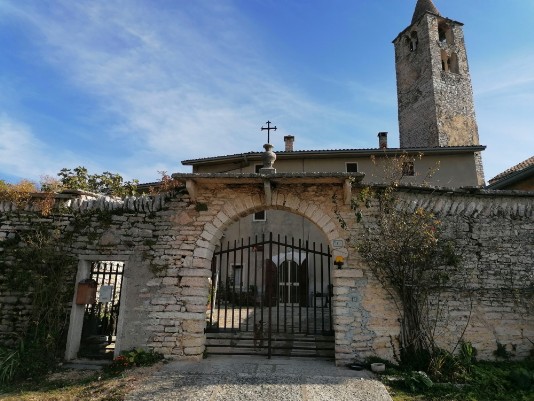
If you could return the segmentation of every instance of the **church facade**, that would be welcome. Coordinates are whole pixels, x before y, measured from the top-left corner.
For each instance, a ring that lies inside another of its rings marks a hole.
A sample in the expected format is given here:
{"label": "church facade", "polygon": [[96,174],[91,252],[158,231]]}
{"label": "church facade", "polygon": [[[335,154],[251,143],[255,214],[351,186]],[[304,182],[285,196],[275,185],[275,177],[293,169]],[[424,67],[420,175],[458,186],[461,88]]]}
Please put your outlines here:
{"label": "church facade", "polygon": [[[397,86],[400,148],[388,148],[388,132],[378,132],[377,148],[371,149],[296,150],[294,136],[285,136],[285,150],[276,153],[274,170],[278,173],[364,173],[362,184],[382,183],[397,180],[406,185],[422,185],[447,188],[480,187],[485,183],[480,153],[485,149],[479,142],[467,56],[461,23],[441,16],[431,0],[418,0],[411,23],[394,40]],[[274,233],[301,243],[329,244],[322,233],[307,218],[280,210],[260,210],[237,221],[226,229],[221,246]],[[245,153],[182,161],[183,165],[191,166],[194,174],[248,174],[263,173],[263,154],[259,152]],[[238,254],[237,259],[222,269],[221,274],[233,283],[243,281],[245,290],[252,284],[262,295],[262,287],[243,266],[247,265]],[[313,299],[316,292],[324,293],[330,283],[320,279],[319,289],[313,290],[312,279],[315,275],[309,265],[304,274],[309,278],[298,284],[300,292],[305,289],[307,293],[299,295],[298,299]],[[292,261],[301,267],[304,261]],[[294,282],[299,281],[298,275],[294,274]]]}

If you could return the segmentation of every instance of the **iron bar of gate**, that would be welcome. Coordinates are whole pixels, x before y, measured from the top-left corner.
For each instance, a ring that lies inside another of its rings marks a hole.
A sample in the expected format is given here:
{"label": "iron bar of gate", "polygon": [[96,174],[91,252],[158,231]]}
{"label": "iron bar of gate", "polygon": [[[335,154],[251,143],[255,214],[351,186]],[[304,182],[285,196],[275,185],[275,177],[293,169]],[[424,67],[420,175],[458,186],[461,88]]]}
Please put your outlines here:
{"label": "iron bar of gate", "polygon": [[[233,261],[231,268],[231,273],[229,270],[228,274],[230,278],[229,283],[231,282],[230,288],[231,296],[231,301],[230,305],[231,309],[231,329],[234,329],[234,322],[236,299],[236,291],[235,274],[236,258],[237,240],[234,240],[234,245],[232,253]],[[232,274],[233,277],[229,275]]]}
{"label": "iron bar of gate", "polygon": [[[268,359],[271,359],[272,353],[272,300],[273,296],[272,295],[273,283],[271,282],[270,288],[269,301],[268,306],[269,304],[268,326]],[[273,261],[272,254],[272,232],[270,232],[269,239],[269,261]]]}
{"label": "iron bar of gate", "polygon": [[[291,237],[291,252],[290,271],[293,272],[294,270],[295,277],[290,280],[290,284],[289,291],[293,290],[293,295],[297,295],[295,289],[292,287],[296,287],[296,284],[293,284],[299,282],[300,277],[298,277],[298,273],[299,273],[298,269],[299,268],[295,269],[295,253],[293,252],[295,243],[295,238]],[[292,302],[290,303],[291,307],[291,330],[294,331],[295,329],[295,309],[293,306],[295,300],[291,299]],[[286,243],[287,241],[287,235],[286,237]]]}
{"label": "iron bar of gate", "polygon": [[264,316],[264,306],[265,304],[269,305],[267,298],[267,293],[265,283],[266,285],[267,277],[266,279],[267,270],[265,264],[265,234],[262,234],[261,261],[260,268],[261,266],[261,282],[262,294],[260,306],[261,307],[260,312],[260,321],[262,326],[261,329],[263,332]]}
{"label": "iron bar of gate", "polygon": [[[324,312],[326,304],[325,306],[324,304],[325,300],[324,293],[325,289],[324,288],[324,257],[321,257],[321,310],[322,330],[323,334],[325,330],[325,319]],[[321,242],[320,247],[321,254],[323,254],[323,245]]]}
{"label": "iron bar of gate", "polygon": [[327,254],[328,254],[327,258],[328,274],[328,293],[329,315],[329,332],[333,332],[333,323],[332,308],[333,286],[331,282],[331,258],[330,247],[328,244],[327,250]]}
{"label": "iron bar of gate", "polygon": [[[224,329],[226,329],[227,323],[227,318],[228,296],[229,288],[228,290],[229,282],[228,276],[229,272],[229,255],[230,254],[226,253],[226,268],[224,284],[224,295],[225,293],[224,306],[225,310],[224,311]],[[230,242],[228,242],[227,246],[227,250],[231,249],[230,248]]]}
{"label": "iron bar of gate", "polygon": [[210,309],[209,326],[211,327],[213,323],[213,314],[215,306],[216,301],[216,297],[217,279],[218,281],[217,272],[217,254],[214,254],[214,257],[211,264],[212,268],[211,284],[210,293],[211,291]]}
{"label": "iron bar of gate", "polygon": [[[247,284],[246,288],[247,290],[246,315],[245,330],[248,331],[249,327],[249,303],[252,302],[252,307],[255,308],[255,296],[254,292],[251,287],[250,282],[250,263],[251,259],[250,258],[251,254],[250,250],[251,248],[250,235],[247,242],[248,247],[247,258]],[[250,301],[249,298],[249,293],[250,295]]]}
{"label": "iron bar of gate", "polygon": [[315,246],[315,242],[313,242],[313,249],[314,261],[313,266],[314,264],[314,286],[313,307],[313,317],[314,333],[317,333],[317,318],[316,314],[317,302],[317,275],[316,268],[317,268]]}
{"label": "iron bar of gate", "polygon": [[113,316],[113,308],[112,308],[114,301],[113,302],[114,297],[116,282],[115,277],[112,276],[113,264],[109,261],[108,264],[105,268],[108,272],[108,285],[112,285],[111,298],[111,302],[105,304],[105,311],[104,316],[108,316],[105,329],[108,334],[108,343],[112,343],[113,331],[113,326],[112,322]]}
{"label": "iron bar of gate", "polygon": [[[287,269],[282,269],[281,267],[282,265],[278,259],[278,270],[277,268],[278,284],[279,294],[277,298],[277,328],[279,327],[280,303],[282,303],[284,310],[283,328],[283,332],[287,332],[287,318],[286,307],[288,295],[287,292],[288,273]],[[287,236],[285,236],[284,247],[284,251],[287,255]],[[280,248],[280,236],[278,233],[278,248]],[[285,283],[280,290],[280,282]],[[280,252],[277,253],[280,254]]]}
{"label": "iron bar of gate", "polygon": [[[307,267],[305,264],[302,268],[303,263],[302,256],[301,251],[302,253],[302,241],[303,240],[299,239],[298,254],[299,266],[298,270],[303,276],[301,280],[299,276],[298,304],[298,308],[299,314],[298,313],[299,327],[299,332],[302,332],[302,304],[303,294],[307,293],[306,287],[307,279],[307,274],[299,271]],[[304,288],[300,288],[300,283],[304,284]]]}
{"label": "iron bar of gate", "polygon": [[[258,287],[257,275],[258,267],[258,261],[257,254],[255,254],[254,257],[254,283],[256,290],[257,295],[258,295],[260,295],[260,299],[260,306],[262,305],[261,301],[262,293],[261,296],[260,294],[260,290]],[[254,301],[253,316],[253,330],[256,326],[257,319],[256,312],[256,300]],[[256,248],[256,253],[259,249],[257,243],[258,245],[257,234],[255,237],[255,241],[254,241]]]}
{"label": "iron bar of gate", "polygon": [[[308,288],[306,291],[306,333],[309,333],[309,301],[310,297],[308,293]],[[310,268],[311,264],[310,263],[309,256],[308,241],[306,241],[305,253],[306,261],[306,267],[308,275],[309,275]],[[309,285],[309,276],[307,279],[307,289]]]}
{"label": "iron bar of gate", "polygon": [[[223,266],[222,253],[219,254],[218,273],[218,295],[219,293],[217,300],[217,320],[218,328],[220,328],[220,324],[221,320],[220,321],[221,311],[221,299],[224,295],[224,293],[222,285],[223,276],[222,267]],[[224,245],[225,244],[221,244],[221,250],[223,249]]]}

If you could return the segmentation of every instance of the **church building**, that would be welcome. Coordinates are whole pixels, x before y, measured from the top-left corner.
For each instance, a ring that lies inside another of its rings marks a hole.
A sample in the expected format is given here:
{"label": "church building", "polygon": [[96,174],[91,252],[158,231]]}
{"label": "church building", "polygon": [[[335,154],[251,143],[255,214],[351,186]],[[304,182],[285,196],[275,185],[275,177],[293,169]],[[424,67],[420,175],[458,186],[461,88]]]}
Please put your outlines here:
{"label": "church building", "polygon": [[[384,168],[378,160],[402,155],[406,157],[403,168],[403,182],[407,184],[440,186],[454,188],[484,186],[484,176],[480,153],[486,148],[480,145],[474,107],[472,88],[462,27],[462,23],[442,16],[431,0],[418,0],[410,25],[394,39],[400,142],[400,148],[388,148],[386,131],[378,133],[377,147],[370,149],[298,150],[294,147],[295,137],[291,135],[285,136],[285,150],[276,152],[276,172],[361,172],[365,174],[364,183],[384,182]],[[242,153],[182,161],[183,165],[192,166],[193,173],[257,173],[262,166],[261,152],[250,151]]]}
{"label": "church building", "polygon": [[[389,148],[386,131],[378,133],[377,147],[372,149],[295,150],[295,137],[291,135],[284,136],[285,149],[272,156],[270,144],[263,145],[268,152],[249,152],[182,161],[184,165],[192,166],[193,172],[199,175],[217,173],[263,175],[274,173],[364,173],[363,184],[382,183],[402,177],[401,183],[453,188],[483,186],[485,182],[480,153],[486,148],[480,145],[473,101],[473,96],[462,27],[462,23],[443,17],[431,0],[418,0],[411,23],[394,40],[397,86],[400,148]],[[319,228],[305,217],[281,210],[258,210],[227,227],[217,251],[213,266],[214,276],[213,299],[219,299],[230,294],[246,303],[265,302],[278,305],[297,305],[304,307],[326,304],[331,295],[330,274],[321,260],[311,257],[321,245],[326,252],[328,242]],[[272,232],[280,236],[276,241],[279,245],[271,256],[260,251],[243,255],[246,242],[261,242]],[[267,258],[278,279],[268,280],[255,269]],[[263,158],[266,154],[275,159],[273,166],[267,166]],[[269,132],[277,128],[267,121],[267,126],[261,129]],[[401,161],[392,169],[386,165],[393,160]]]}

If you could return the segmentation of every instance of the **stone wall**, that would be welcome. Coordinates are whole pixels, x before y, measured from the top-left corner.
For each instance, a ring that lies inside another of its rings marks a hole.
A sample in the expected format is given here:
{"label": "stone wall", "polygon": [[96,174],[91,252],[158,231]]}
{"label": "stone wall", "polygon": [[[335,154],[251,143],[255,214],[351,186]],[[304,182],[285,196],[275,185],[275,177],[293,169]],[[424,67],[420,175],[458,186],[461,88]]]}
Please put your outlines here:
{"label": "stone wall", "polygon": [[[534,318],[532,314],[534,304],[534,196],[510,192],[506,194],[495,191],[477,191],[473,194],[466,191],[442,191],[428,192],[407,190],[401,193],[402,208],[412,211],[419,207],[432,211],[443,223],[447,236],[456,240],[457,251],[461,256],[461,276],[466,278],[465,285],[450,289],[440,298],[446,312],[436,331],[438,341],[445,349],[452,350],[465,329],[465,340],[471,341],[478,350],[480,358],[491,359],[499,342],[516,357],[526,357],[533,348],[534,334]],[[337,309],[344,327],[336,327],[336,334],[339,360],[348,360],[378,354],[389,359],[393,358],[395,337],[399,331],[398,314],[392,299],[372,275],[364,261],[358,258],[354,249],[349,249],[351,255],[355,255],[348,267],[353,270],[341,272],[345,279],[335,287]],[[352,236],[362,235],[365,228],[373,224],[376,208],[365,209],[361,224],[353,226]]]}
{"label": "stone wall", "polygon": [[[10,205],[0,204],[0,241],[5,241],[38,225],[59,229],[64,237],[63,249],[82,263],[93,260],[125,260],[125,268],[117,350],[139,346],[157,350],[167,357],[200,359],[204,350],[205,337],[204,330],[213,252],[227,227],[244,216],[263,209],[285,210],[305,217],[318,227],[328,240],[362,236],[366,224],[371,224],[376,217],[376,205],[363,210],[362,222],[358,223],[352,209],[342,201],[347,194],[343,181],[313,180],[298,182],[280,179],[267,195],[264,181],[235,178],[217,182],[206,182],[189,188],[191,195],[182,190],[171,196],[131,198],[126,200],[60,199],[62,213],[43,218],[31,210],[17,211]],[[498,341],[519,357],[527,355],[532,346],[528,340],[534,340],[534,324],[531,311],[534,249],[533,195],[515,193],[452,191],[405,189],[402,193],[405,209],[423,207],[434,211],[448,228],[448,234],[456,237],[470,281],[463,293],[451,289],[449,305],[452,318],[441,327],[440,338],[445,346],[449,348],[470,318],[466,336],[479,350],[480,356],[490,358]],[[399,331],[397,312],[390,296],[374,278],[349,241],[347,247],[335,251],[347,258],[343,270],[333,269],[334,298],[333,303],[337,364],[372,355],[392,358],[395,339]],[[30,294],[14,294],[6,287],[0,270],[1,318],[0,341],[21,330],[24,322],[24,302]],[[0,261],[6,261],[9,249],[0,245]],[[341,228],[338,215],[348,223],[348,231]],[[73,296],[76,287],[72,281]]]}

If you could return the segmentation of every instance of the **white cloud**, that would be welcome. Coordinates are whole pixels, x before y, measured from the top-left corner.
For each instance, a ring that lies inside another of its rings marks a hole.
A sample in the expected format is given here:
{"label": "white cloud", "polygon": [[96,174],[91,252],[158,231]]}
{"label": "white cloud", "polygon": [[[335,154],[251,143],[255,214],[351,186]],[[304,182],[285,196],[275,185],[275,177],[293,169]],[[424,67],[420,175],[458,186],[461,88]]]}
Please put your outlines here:
{"label": "white cloud", "polygon": [[[19,3],[12,7],[12,13],[38,31],[40,41],[40,56],[45,58],[77,87],[99,98],[101,107],[99,111],[117,117],[115,125],[107,128],[115,138],[124,139],[123,165],[135,165],[133,161],[144,155],[143,163],[157,164],[164,160],[176,162],[182,159],[260,149],[264,139],[259,130],[262,123],[269,119],[280,125],[313,134],[320,127],[322,138],[318,141],[324,143],[324,137],[341,126],[358,130],[357,125],[372,125],[372,120],[358,115],[357,111],[335,110],[307,97],[277,76],[264,61],[260,42],[248,22],[230,2],[199,1],[180,2],[163,9],[150,2],[56,2],[53,12],[44,8],[25,6]],[[281,143],[283,129],[278,132],[277,140]],[[307,144],[314,143],[309,134]]]}
{"label": "white cloud", "polygon": [[[35,137],[30,127],[22,123],[11,118],[5,114],[0,114],[0,171],[9,171],[11,175],[37,180],[41,175],[52,174],[59,171],[58,162],[50,158],[50,153],[44,143]],[[51,167],[51,171],[42,171],[43,164]]]}
{"label": "white cloud", "polygon": [[487,60],[479,60],[474,65],[473,83],[475,95],[475,104],[479,126],[480,140],[482,144],[489,145],[483,156],[485,171],[487,180],[503,171],[532,156],[534,147],[534,138],[532,134],[532,118],[531,111],[534,100],[534,71],[531,67],[534,62],[534,55],[523,53],[519,55],[499,58],[498,62]]}

